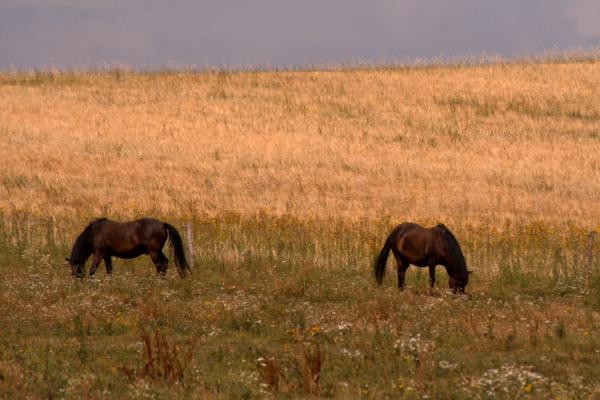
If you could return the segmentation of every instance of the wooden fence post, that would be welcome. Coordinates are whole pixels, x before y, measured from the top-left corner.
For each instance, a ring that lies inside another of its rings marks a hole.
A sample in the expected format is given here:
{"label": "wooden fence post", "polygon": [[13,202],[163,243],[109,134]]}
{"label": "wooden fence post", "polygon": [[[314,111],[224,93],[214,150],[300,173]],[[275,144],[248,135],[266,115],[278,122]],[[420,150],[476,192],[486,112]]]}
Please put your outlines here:
{"label": "wooden fence post", "polygon": [[189,259],[191,268],[194,268],[195,264],[195,253],[193,245],[193,241],[192,224],[188,223],[184,225],[185,229],[185,233],[188,250]]}
{"label": "wooden fence post", "polygon": [[592,270],[593,245],[596,232],[591,230],[588,234],[588,246],[586,251],[585,260],[585,286],[589,288],[589,278],[593,271]]}

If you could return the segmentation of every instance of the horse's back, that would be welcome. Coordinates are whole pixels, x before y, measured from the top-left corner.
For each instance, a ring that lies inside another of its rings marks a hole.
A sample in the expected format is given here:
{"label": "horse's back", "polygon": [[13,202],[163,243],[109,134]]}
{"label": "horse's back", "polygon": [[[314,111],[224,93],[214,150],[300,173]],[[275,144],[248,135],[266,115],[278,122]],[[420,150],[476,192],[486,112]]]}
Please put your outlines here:
{"label": "horse's back", "polygon": [[140,245],[144,245],[150,242],[164,243],[167,237],[167,233],[163,222],[152,218],[143,218],[131,221],[121,222],[104,219],[96,226],[96,237],[100,238],[110,247],[120,248],[129,247],[134,247]]}
{"label": "horse's back", "polygon": [[430,239],[433,235],[431,229],[427,228],[415,223],[403,223],[397,226],[398,237],[403,238],[407,240],[416,240],[420,241]]}
{"label": "horse's back", "polygon": [[397,238],[397,248],[401,255],[407,259],[412,265],[422,266],[427,264],[429,259],[434,255],[436,244],[435,232],[431,228],[427,228],[415,223],[403,223],[396,228],[398,233]]}
{"label": "horse's back", "polygon": [[151,247],[158,246],[162,247],[167,238],[167,231],[164,222],[153,218],[142,218],[131,222],[131,226],[137,239],[140,243]]}
{"label": "horse's back", "polygon": [[164,225],[162,221],[152,218],[146,217],[142,218],[129,222],[132,227],[139,230],[152,231],[163,229]]}

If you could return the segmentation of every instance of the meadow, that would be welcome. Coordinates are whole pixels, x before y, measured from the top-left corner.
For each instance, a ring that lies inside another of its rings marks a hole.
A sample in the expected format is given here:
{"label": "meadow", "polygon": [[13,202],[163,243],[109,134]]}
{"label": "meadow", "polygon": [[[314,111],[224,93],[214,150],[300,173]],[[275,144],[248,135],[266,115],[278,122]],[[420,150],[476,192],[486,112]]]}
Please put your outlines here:
{"label": "meadow", "polygon": [[[599,398],[600,326],[600,237],[591,240],[588,232],[600,230],[600,61],[557,62],[299,71],[227,72],[40,71],[0,73],[0,319],[0,398],[508,398]],[[185,223],[193,228],[194,275],[182,281],[171,266],[165,280],[156,279],[150,259],[115,260],[113,278],[107,278],[102,265],[95,279],[73,280],[64,261],[77,234],[93,218],[103,216],[123,220],[147,215],[167,220],[183,232]],[[427,272],[409,268],[405,292],[397,291],[392,262],[382,288],[376,287],[371,265],[391,227],[403,221],[446,224],[457,236],[473,274],[465,298],[448,293],[445,272],[438,270],[438,285],[432,294],[427,287]]]}

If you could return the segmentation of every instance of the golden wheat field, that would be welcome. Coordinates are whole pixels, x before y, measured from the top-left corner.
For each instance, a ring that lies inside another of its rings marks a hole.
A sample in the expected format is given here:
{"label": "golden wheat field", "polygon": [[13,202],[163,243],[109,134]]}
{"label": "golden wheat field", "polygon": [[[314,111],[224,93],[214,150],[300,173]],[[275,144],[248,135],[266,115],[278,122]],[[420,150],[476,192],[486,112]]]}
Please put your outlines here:
{"label": "golden wheat field", "polygon": [[[517,62],[480,65],[237,72],[211,71],[136,72],[127,70],[2,72],[0,80],[0,398],[249,399],[331,398],[348,399],[600,399],[600,238],[589,231],[600,229],[600,61],[556,62]],[[91,219],[103,216],[121,220],[151,216],[171,222],[183,235],[193,274],[180,280],[172,264],[164,280],[156,278],[150,258],[117,259],[110,279],[102,266],[95,278],[74,279],[65,263],[75,239]],[[429,290],[427,272],[410,267],[404,292],[398,291],[391,259],[381,289],[373,277],[373,263],[391,227],[403,221],[446,224],[456,235],[472,274],[465,296],[454,296],[447,290],[448,274],[438,267],[437,286]]]}
{"label": "golden wheat field", "polygon": [[571,221],[580,226],[596,227],[600,210],[600,62],[575,63],[501,64],[470,67],[452,67],[280,72],[209,72],[137,73],[118,70],[103,72],[41,72],[0,74],[0,204],[3,213],[21,211],[41,216],[100,215],[130,216],[150,213],[182,217],[231,211],[246,215],[261,211],[305,217],[380,218],[383,214],[394,220],[444,221],[451,224],[503,221]]}

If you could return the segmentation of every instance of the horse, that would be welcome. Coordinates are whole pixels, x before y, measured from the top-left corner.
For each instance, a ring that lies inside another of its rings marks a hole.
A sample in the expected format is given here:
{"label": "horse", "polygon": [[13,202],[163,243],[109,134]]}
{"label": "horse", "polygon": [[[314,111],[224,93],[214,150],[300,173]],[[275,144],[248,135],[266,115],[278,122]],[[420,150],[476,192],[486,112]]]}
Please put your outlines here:
{"label": "horse", "polygon": [[464,294],[469,280],[469,274],[473,271],[468,271],[464,256],[455,237],[445,225],[439,224],[431,228],[426,228],[414,223],[402,223],[394,228],[388,236],[381,251],[374,261],[374,275],[380,287],[383,281],[389,252],[392,251],[397,263],[398,288],[403,290],[406,270],[412,265],[429,268],[429,282],[432,289],[435,284],[435,270],[437,265],[444,266],[449,276],[449,286],[454,294]]}
{"label": "horse", "polygon": [[77,238],[72,248],[70,257],[65,259],[70,264],[72,275],[83,279],[83,268],[88,258],[93,255],[89,276],[93,277],[100,262],[104,259],[107,275],[112,276],[112,256],[127,259],[132,259],[144,254],[149,255],[156,269],[157,275],[164,279],[168,265],[168,259],[161,251],[168,238],[172,256],[181,278],[185,278],[187,273],[191,271],[185,256],[181,237],[176,229],[170,224],[151,218],[145,218],[123,223],[101,218],[90,222]]}

